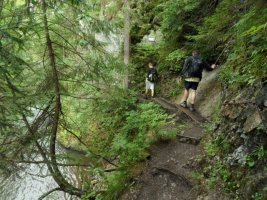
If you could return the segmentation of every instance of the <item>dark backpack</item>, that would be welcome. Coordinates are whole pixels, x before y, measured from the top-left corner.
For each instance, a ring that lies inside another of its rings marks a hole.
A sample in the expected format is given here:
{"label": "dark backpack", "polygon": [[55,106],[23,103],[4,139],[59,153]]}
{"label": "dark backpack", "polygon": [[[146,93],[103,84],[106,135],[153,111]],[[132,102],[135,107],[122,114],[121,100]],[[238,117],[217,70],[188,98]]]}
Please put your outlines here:
{"label": "dark backpack", "polygon": [[148,79],[148,81],[152,82],[152,83],[157,81],[157,78],[155,70],[154,70],[149,74]]}
{"label": "dark backpack", "polygon": [[196,73],[202,70],[202,59],[197,57],[197,58],[192,57],[192,61],[191,70],[192,73]]}
{"label": "dark backpack", "polygon": [[182,69],[182,74],[186,77],[193,77],[197,75],[202,72],[202,59],[198,57],[196,57],[196,58],[192,56],[188,58],[189,60],[187,64],[183,70]]}

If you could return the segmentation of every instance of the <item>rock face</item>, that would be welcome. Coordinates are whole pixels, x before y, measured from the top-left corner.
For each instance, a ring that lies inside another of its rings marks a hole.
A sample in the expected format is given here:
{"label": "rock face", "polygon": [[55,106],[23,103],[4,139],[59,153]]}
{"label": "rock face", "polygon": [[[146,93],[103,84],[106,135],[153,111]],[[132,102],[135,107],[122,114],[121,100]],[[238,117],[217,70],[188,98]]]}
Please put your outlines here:
{"label": "rock face", "polygon": [[263,123],[266,129],[267,129],[267,81],[265,81],[256,98],[256,102],[257,106],[259,109],[260,114],[263,121]]}
{"label": "rock face", "polygon": [[[261,199],[267,199],[267,195],[266,188],[265,188],[267,184],[267,174],[262,173],[258,173],[258,174],[250,176],[247,178],[248,180],[246,183],[245,187],[244,187],[242,192],[245,199],[251,199],[251,196],[255,194],[255,191],[259,191],[259,190],[263,191],[262,196],[263,198]],[[265,189],[265,193],[264,191]]]}
{"label": "rock face", "polygon": [[224,159],[231,169],[234,176],[238,173],[242,175],[235,179],[240,183],[239,192],[244,199],[254,199],[253,195],[258,194],[266,198],[266,192],[267,182],[266,178],[267,154],[267,85],[267,81],[263,84],[258,84],[257,86],[244,88],[238,91],[232,92],[234,91],[226,90],[223,94],[221,113],[221,121],[216,130],[214,136],[217,132],[223,133],[225,138],[227,138],[230,145],[229,150],[223,155]]}

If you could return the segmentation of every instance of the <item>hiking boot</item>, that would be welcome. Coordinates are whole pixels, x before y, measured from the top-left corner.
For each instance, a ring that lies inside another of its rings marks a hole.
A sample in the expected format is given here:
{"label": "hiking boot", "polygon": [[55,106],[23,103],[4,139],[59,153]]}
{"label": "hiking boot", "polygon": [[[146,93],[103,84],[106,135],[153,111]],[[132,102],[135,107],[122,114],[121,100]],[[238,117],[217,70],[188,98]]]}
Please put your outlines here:
{"label": "hiking boot", "polygon": [[180,106],[184,108],[187,108],[187,102],[185,101],[181,103]]}
{"label": "hiking boot", "polygon": [[190,104],[190,107],[189,108],[191,112],[194,112],[195,111],[194,104]]}

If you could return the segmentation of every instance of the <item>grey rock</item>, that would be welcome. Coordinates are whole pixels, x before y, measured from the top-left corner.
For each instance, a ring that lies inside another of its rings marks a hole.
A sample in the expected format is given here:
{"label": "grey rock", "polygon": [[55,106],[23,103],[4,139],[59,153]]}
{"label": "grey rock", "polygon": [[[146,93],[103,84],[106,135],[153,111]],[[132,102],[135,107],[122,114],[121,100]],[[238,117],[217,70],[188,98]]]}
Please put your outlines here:
{"label": "grey rock", "polygon": [[242,133],[240,137],[246,140],[248,137],[247,135],[243,134]]}
{"label": "grey rock", "polygon": [[246,164],[246,162],[247,148],[243,145],[239,147],[233,152],[233,153],[228,156],[227,160],[230,165],[235,165],[237,163],[242,165]]}
{"label": "grey rock", "polygon": [[243,109],[242,107],[234,105],[228,105],[224,106],[224,107],[221,113],[223,116],[228,117],[231,119],[235,119],[242,113]]}
{"label": "grey rock", "polygon": [[266,109],[267,105],[267,81],[265,81],[262,86],[262,87],[259,92],[256,98],[256,104],[259,109],[261,117],[262,118],[264,123],[263,123],[266,129],[267,129],[267,107]]}
{"label": "grey rock", "polygon": [[231,126],[231,129],[232,131],[237,129],[238,127],[239,126],[235,124]]}
{"label": "grey rock", "polygon": [[248,117],[244,124],[244,127],[243,128],[245,133],[251,132],[253,130],[259,126],[262,122],[262,120],[259,112],[257,111],[256,111],[249,117]]}
{"label": "grey rock", "polygon": [[243,131],[242,128],[238,128],[236,132],[236,133],[240,134],[244,132]]}
{"label": "grey rock", "polygon": [[265,106],[266,108],[267,104],[267,81],[265,81],[256,98],[256,102],[257,106],[261,109]]}

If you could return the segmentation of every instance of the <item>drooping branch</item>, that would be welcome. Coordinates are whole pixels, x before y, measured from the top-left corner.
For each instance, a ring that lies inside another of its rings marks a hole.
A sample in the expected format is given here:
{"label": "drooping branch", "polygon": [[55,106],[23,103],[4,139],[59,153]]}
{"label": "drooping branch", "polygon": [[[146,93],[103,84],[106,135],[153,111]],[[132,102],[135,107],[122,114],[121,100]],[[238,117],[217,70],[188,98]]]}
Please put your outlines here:
{"label": "drooping branch", "polygon": [[47,7],[46,0],[42,0],[43,19],[45,36],[46,38],[46,43],[48,52],[48,56],[50,61],[50,66],[52,70],[52,74],[51,74],[54,87],[55,97],[55,108],[53,118],[53,122],[52,124],[49,148],[50,158],[52,163],[51,164],[54,173],[52,175],[54,179],[57,183],[59,185],[60,189],[72,195],[75,195],[81,197],[81,196],[86,193],[82,190],[75,187],[69,183],[67,181],[63,176],[59,169],[57,164],[56,153],[56,141],[59,121],[61,110],[61,102],[60,87],[57,68],[56,63],[56,59],[49,31],[48,21],[47,14]]}
{"label": "drooping branch", "polygon": [[[25,115],[23,113],[22,117],[23,115],[23,120],[26,125],[26,126],[28,130],[35,139],[35,143],[42,157],[47,163],[46,166],[47,164],[48,170],[49,170],[51,174],[55,174],[54,173],[53,169],[49,162],[49,158],[48,160],[46,153],[45,152],[37,140],[38,139],[34,137],[36,137],[35,134],[38,128],[38,125],[37,120],[38,122],[41,117],[38,117],[36,121],[35,122],[32,126],[30,125]],[[43,112],[42,115],[44,112],[43,110]]]}
{"label": "drooping branch", "polygon": [[45,198],[52,193],[56,191],[61,191],[63,190],[59,187],[57,188],[55,188],[47,192],[37,199],[40,200],[41,200]]}
{"label": "drooping branch", "polygon": [[85,167],[92,167],[92,165],[90,163],[86,164],[70,163],[53,163],[49,161],[45,160],[38,161],[30,160],[24,160],[8,159],[4,159],[4,161],[16,163],[27,164],[37,164],[35,165],[44,164],[49,164],[47,165],[56,164],[57,166],[68,167],[74,166]]}

